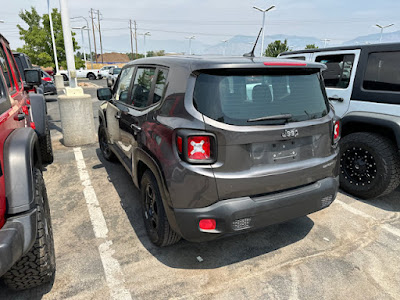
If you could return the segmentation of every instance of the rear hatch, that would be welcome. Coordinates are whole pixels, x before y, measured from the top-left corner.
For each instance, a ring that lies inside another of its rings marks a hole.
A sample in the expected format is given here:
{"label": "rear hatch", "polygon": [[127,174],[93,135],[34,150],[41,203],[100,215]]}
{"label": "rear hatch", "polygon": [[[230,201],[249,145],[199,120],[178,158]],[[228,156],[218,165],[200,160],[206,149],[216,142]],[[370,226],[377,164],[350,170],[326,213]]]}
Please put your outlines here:
{"label": "rear hatch", "polygon": [[328,177],[337,176],[337,151],[333,145],[333,126],[334,114],[329,105],[321,78],[319,68],[280,66],[266,67],[261,68],[239,69],[223,69],[203,70],[198,72],[194,92],[194,107],[203,114],[206,130],[216,135],[217,160],[212,166],[215,176],[220,200],[248,196],[255,197],[306,185]]}

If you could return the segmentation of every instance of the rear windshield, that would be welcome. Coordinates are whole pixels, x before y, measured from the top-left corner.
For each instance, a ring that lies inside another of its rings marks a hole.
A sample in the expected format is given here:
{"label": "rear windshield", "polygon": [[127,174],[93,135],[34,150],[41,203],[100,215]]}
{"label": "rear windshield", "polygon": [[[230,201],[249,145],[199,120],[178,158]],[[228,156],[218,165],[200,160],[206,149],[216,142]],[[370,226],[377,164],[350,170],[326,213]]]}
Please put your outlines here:
{"label": "rear windshield", "polygon": [[[324,117],[329,112],[329,105],[319,75],[315,71],[303,73],[294,70],[292,75],[285,71],[285,75],[279,73],[273,74],[263,74],[259,72],[252,72],[247,75],[239,74],[219,74],[201,73],[197,78],[194,93],[194,105],[198,111],[210,118],[230,125],[246,125],[279,124],[289,122],[297,122]],[[258,120],[256,119],[272,117],[267,120]],[[284,116],[279,119],[279,115]]]}

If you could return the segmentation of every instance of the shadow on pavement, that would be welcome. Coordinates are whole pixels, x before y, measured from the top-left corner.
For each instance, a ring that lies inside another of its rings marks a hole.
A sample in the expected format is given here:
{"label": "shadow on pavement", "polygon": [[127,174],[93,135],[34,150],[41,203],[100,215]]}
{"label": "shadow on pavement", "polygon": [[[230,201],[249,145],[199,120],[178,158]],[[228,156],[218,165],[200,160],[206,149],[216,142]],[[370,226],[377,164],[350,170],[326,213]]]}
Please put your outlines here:
{"label": "shadow on pavement", "polygon": [[[96,154],[103,165],[97,165],[92,168],[96,169],[104,166],[108,174],[108,178],[113,184],[120,197],[121,204],[132,226],[141,242],[148,251],[162,263],[172,268],[191,269],[213,269],[243,261],[280,249],[297,242],[306,237],[314,225],[313,221],[308,217],[304,217],[281,224],[270,226],[264,229],[253,232],[231,236],[210,242],[200,243],[192,243],[182,240],[176,244],[165,248],[159,248],[153,245],[147,237],[141,214],[140,197],[139,191],[134,185],[131,178],[120,163],[117,162],[113,163],[106,161],[101,154],[100,149],[96,149]],[[200,264],[197,258],[199,255],[203,260]]]}
{"label": "shadow on pavement", "polygon": [[22,291],[15,291],[7,288],[5,284],[0,280],[0,299],[9,300],[19,300],[21,299],[38,300],[43,298],[43,296],[50,292],[53,286],[53,282],[48,283],[35,288],[30,289]]}

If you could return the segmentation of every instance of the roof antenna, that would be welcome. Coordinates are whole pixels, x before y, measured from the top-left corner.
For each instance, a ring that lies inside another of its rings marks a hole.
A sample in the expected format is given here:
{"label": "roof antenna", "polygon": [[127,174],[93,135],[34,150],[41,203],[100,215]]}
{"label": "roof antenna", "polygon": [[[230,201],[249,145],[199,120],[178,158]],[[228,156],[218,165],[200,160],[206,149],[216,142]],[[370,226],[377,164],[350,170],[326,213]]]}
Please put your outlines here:
{"label": "roof antenna", "polygon": [[261,28],[258,35],[254,45],[252,51],[248,53],[246,53],[242,56],[246,57],[250,57],[254,58],[255,57],[254,52],[260,36],[262,31],[262,28]]}

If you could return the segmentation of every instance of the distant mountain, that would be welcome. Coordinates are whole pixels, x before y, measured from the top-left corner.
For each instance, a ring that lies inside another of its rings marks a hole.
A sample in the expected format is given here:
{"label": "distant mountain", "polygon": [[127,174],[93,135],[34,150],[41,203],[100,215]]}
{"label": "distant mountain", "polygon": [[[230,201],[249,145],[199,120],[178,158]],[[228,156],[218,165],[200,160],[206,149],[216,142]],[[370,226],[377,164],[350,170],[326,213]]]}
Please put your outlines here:
{"label": "distant mountain", "polygon": [[[380,41],[380,33],[376,33],[378,34],[374,34],[358,37],[352,40],[345,42],[344,45],[354,45],[372,43],[370,44],[379,43]],[[382,37],[382,41],[383,43],[387,43],[400,42],[400,31],[394,31],[396,32],[383,33]]]}

